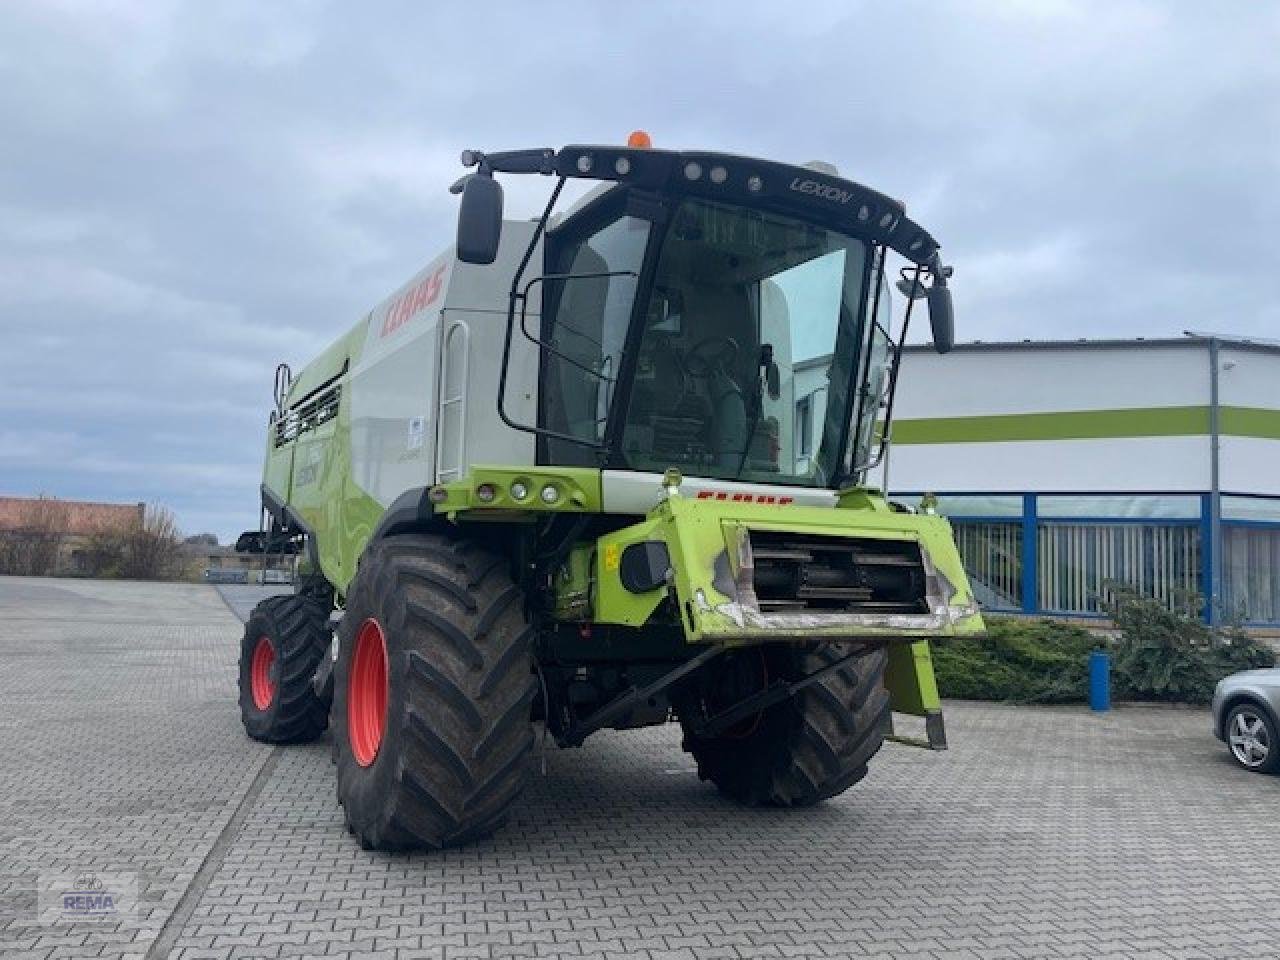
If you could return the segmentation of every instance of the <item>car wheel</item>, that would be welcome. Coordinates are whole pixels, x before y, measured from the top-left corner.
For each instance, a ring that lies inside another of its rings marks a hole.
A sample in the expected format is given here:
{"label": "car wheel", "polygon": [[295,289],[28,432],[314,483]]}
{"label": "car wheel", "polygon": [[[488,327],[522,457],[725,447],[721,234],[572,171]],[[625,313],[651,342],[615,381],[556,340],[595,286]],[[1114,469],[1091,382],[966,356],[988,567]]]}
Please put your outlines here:
{"label": "car wheel", "polygon": [[1233,757],[1242,766],[1251,771],[1262,772],[1273,772],[1280,767],[1280,742],[1274,722],[1262,708],[1251,703],[1237,705],[1230,713],[1226,724],[1227,742]]}

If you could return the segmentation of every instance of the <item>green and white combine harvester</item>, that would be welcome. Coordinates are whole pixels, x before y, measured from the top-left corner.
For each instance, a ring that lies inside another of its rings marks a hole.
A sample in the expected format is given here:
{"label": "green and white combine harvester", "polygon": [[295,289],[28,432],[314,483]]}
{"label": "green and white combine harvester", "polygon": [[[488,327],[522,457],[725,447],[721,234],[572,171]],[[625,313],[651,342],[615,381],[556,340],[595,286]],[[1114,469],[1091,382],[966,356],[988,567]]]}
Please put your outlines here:
{"label": "green and white combine harvester", "polygon": [[[807,807],[855,785],[892,729],[891,710],[925,717],[926,745],[946,745],[927,640],[980,632],[983,624],[946,520],[890,503],[868,478],[884,454],[901,345],[914,301],[926,300],[938,350],[952,344],[951,298],[936,241],[895,201],[816,164],[795,166],[725,154],[652,149],[639,132],[627,144],[464,154],[457,242],[298,374],[280,371],[261,494],[270,529],[241,538],[251,545],[292,543],[303,555],[297,594],[264,600],[247,621],[240,666],[240,705],[248,734],[273,744],[315,739],[329,726],[346,824],[366,848],[453,847],[500,826],[525,786],[539,723],[560,746],[579,746],[591,732],[679,722],[700,776],[740,803]],[[503,220],[499,173],[555,177],[545,212],[535,220]],[[564,215],[553,212],[563,185],[578,178],[600,182]],[[891,321],[889,271],[906,301],[901,323]]]}

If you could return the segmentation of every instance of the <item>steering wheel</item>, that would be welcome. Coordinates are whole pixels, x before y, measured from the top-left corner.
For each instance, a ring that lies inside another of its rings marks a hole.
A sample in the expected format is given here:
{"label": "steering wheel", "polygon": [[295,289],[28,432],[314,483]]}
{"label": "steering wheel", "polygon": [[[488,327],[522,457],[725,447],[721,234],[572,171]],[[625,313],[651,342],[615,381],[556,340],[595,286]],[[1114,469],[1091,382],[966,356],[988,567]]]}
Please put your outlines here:
{"label": "steering wheel", "polygon": [[699,341],[685,355],[685,366],[690,375],[700,378],[707,378],[718,369],[722,370],[732,365],[741,350],[736,340],[726,336],[712,336]]}

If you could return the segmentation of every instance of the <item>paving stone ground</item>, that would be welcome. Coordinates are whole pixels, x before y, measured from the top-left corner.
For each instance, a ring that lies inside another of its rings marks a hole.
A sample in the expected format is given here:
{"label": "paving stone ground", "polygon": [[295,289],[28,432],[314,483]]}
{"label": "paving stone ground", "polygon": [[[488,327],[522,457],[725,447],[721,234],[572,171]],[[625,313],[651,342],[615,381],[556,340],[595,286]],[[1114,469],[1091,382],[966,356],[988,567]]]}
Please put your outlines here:
{"label": "paving stone ground", "polygon": [[247,620],[253,609],[263,598],[275,595],[284,595],[293,593],[293,587],[281,585],[265,586],[246,584],[217,585],[217,590],[227,605],[240,621]]}
{"label": "paving stone ground", "polygon": [[[1280,779],[1238,772],[1210,735],[1204,711],[1132,706],[1099,717],[1082,710],[947,704],[951,750],[941,755],[890,745],[875,759],[869,778],[843,797],[809,811],[752,811],[729,806],[697,779],[673,728],[598,735],[579,751],[550,750],[507,829],[490,841],[445,854],[393,856],[362,851],[343,829],[326,744],[270,749],[243,738],[234,701],[238,620],[211,587],[0,578],[0,728],[9,747],[0,766],[0,957],[580,957],[675,958],[808,957],[990,958],[1280,956]],[[40,926],[35,917],[35,877],[46,870],[134,870],[145,882],[142,926]]]}

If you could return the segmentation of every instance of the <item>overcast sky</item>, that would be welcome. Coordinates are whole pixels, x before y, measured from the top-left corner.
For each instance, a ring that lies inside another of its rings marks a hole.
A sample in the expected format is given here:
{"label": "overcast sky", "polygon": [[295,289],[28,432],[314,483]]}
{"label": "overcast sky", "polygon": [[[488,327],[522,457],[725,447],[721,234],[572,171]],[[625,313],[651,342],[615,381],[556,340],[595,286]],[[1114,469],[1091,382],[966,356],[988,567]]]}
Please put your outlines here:
{"label": "overcast sky", "polygon": [[[640,126],[661,146],[719,149],[789,161],[830,160],[846,175],[898,197],[940,241],[956,272],[953,284],[960,339],[1178,335],[1185,328],[1280,336],[1275,230],[1280,223],[1280,6],[1267,3],[649,3],[118,3],[4,2],[0,17],[0,492],[169,504],[185,531],[229,535],[254,525],[273,365],[287,359],[296,369],[451,240],[458,150],[619,141]],[[508,182],[508,215],[528,216],[547,181]]]}

